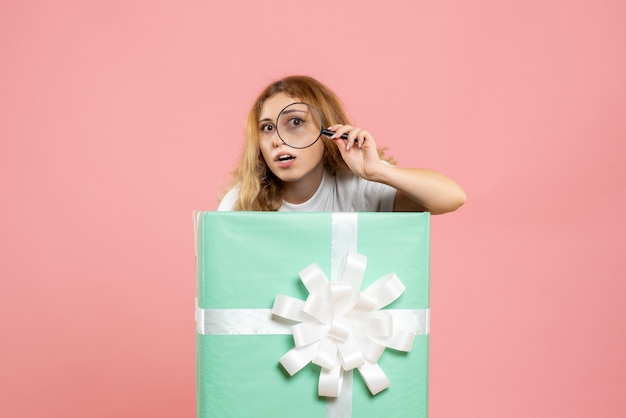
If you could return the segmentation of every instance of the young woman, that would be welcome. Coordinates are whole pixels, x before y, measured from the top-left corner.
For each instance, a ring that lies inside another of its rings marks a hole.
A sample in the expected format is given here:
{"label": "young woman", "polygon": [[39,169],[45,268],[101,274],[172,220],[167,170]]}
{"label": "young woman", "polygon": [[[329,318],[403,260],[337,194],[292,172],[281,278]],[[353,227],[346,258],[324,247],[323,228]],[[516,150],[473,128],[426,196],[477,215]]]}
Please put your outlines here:
{"label": "young woman", "polygon": [[[290,76],[270,84],[259,96],[249,114],[246,127],[246,144],[240,164],[234,173],[231,187],[221,201],[218,210],[263,211],[346,212],[387,211],[427,211],[438,214],[454,211],[467,200],[464,191],[453,180],[435,171],[421,168],[399,168],[385,161],[370,133],[362,128],[352,126],[338,97],[322,83],[308,76]],[[284,140],[284,131],[277,131],[277,120],[286,121],[288,127],[302,129],[302,114],[314,112],[307,104],[318,110],[324,128],[328,129],[328,135],[316,134],[309,143],[295,147]]]}

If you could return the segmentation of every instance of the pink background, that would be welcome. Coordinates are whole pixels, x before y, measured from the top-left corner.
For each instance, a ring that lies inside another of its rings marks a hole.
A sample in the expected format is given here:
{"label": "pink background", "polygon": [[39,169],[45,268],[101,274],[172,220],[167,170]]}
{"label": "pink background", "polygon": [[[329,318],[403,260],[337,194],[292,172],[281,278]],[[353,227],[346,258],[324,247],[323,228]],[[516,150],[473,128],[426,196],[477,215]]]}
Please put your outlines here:
{"label": "pink background", "polygon": [[367,127],[402,165],[432,167],[457,179],[470,198],[461,211],[432,219],[432,254],[431,417],[525,418],[530,417],[624,417],[626,413],[626,229],[623,215],[626,210],[626,7],[622,1],[400,1],[236,2],[176,1],[25,1],[0,3],[0,202],[0,417],[194,417],[194,319],[195,275],[191,211],[216,209],[215,195],[224,187],[241,149],[243,120],[254,97],[272,79],[296,72],[317,77],[339,93],[357,124]]}

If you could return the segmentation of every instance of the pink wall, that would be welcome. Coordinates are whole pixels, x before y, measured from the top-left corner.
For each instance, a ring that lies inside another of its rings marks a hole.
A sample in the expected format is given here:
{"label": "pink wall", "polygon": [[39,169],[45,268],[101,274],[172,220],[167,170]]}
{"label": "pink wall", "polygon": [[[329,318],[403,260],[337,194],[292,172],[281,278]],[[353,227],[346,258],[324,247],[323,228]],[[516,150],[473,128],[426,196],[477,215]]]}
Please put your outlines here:
{"label": "pink wall", "polygon": [[470,198],[459,213],[433,218],[432,261],[431,417],[525,418],[530,417],[623,417],[626,412],[626,228],[622,213],[626,212],[626,8],[623,1],[457,1],[319,2],[71,1],[52,2],[26,0],[0,3],[0,315],[0,417],[190,417],[194,415],[194,306],[195,280],[191,210],[216,208],[215,195],[223,187],[239,153],[246,110],[257,93],[270,80],[291,73],[309,73],[338,91],[357,123],[367,128],[405,166],[428,166],[458,179]]}

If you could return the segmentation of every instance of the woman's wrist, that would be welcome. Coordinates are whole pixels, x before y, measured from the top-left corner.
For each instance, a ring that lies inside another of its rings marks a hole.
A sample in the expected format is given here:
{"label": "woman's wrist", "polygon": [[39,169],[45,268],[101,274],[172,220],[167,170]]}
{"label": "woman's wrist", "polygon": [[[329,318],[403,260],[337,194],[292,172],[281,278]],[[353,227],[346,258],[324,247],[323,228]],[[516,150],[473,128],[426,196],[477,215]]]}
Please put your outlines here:
{"label": "woman's wrist", "polygon": [[364,170],[364,175],[363,177],[367,180],[376,182],[381,183],[388,184],[393,175],[392,171],[396,168],[396,167],[383,160],[379,160],[378,164],[375,164],[373,168],[371,168]]}

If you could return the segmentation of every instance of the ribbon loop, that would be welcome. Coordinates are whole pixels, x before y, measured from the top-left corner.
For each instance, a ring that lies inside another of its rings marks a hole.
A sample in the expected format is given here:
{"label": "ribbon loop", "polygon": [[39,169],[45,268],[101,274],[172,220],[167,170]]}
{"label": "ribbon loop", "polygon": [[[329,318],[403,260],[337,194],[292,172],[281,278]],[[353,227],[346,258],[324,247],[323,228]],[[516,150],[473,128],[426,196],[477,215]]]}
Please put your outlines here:
{"label": "ribbon loop", "polygon": [[382,369],[378,364],[374,363],[366,363],[358,369],[368,388],[373,395],[375,395],[379,393],[383,390],[390,386],[390,382]]}
{"label": "ribbon loop", "polygon": [[310,316],[305,314],[303,310],[304,302],[301,300],[285,295],[277,294],[274,303],[272,310],[272,314],[286,319],[301,322],[310,321]]}
{"label": "ribbon loop", "polygon": [[314,364],[318,365],[324,369],[331,369],[336,366],[337,350],[337,345],[332,341],[328,338],[324,337],[320,342],[319,347],[312,361]]}
{"label": "ribbon loop", "polygon": [[321,323],[326,323],[330,319],[331,315],[331,306],[325,299],[321,297],[316,294],[312,293],[307,298],[302,307],[302,311],[307,314],[316,319]]}
{"label": "ribbon loop", "polygon": [[308,345],[316,341],[319,341],[319,337],[322,332],[323,325],[318,323],[312,322],[305,322],[297,324],[292,327],[292,332],[295,346],[300,347]]}
{"label": "ribbon loop", "polygon": [[342,366],[345,371],[351,370],[360,366],[365,363],[365,359],[361,350],[361,348],[353,336],[352,338],[347,339],[345,343],[338,345],[338,350],[340,355],[340,359]]}
{"label": "ribbon loop", "polygon": [[341,391],[342,386],[343,382],[343,371],[340,365],[336,364],[332,369],[321,369],[320,376],[318,384],[318,392],[319,396],[333,397],[337,397]]}
{"label": "ribbon loop", "polygon": [[340,280],[349,282],[355,285],[358,290],[361,286],[365,272],[367,260],[367,256],[356,253],[348,253],[348,255],[343,262],[340,275]]}
{"label": "ribbon loop", "polygon": [[317,350],[317,343],[303,347],[296,347],[287,352],[279,361],[288,373],[292,376],[310,363]]}
{"label": "ribbon loop", "polygon": [[316,262],[299,272],[301,280],[309,292],[310,293],[325,296],[327,291],[327,286],[329,282],[326,276],[321,268]]}
{"label": "ribbon loop", "polygon": [[388,305],[397,299],[404,291],[405,287],[396,275],[391,273],[382,277],[377,280],[365,290],[366,294],[374,296],[377,298],[377,304],[376,308],[379,309]]}

